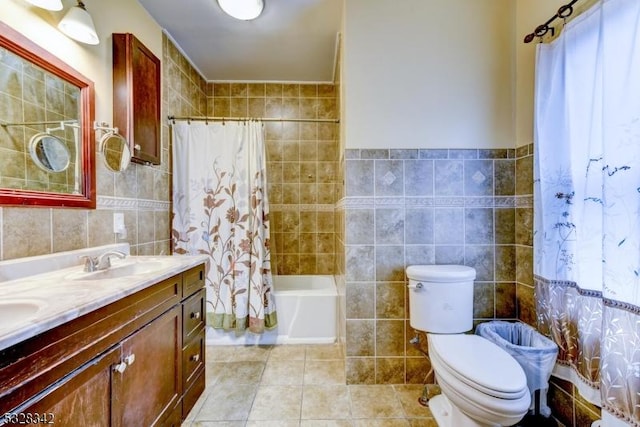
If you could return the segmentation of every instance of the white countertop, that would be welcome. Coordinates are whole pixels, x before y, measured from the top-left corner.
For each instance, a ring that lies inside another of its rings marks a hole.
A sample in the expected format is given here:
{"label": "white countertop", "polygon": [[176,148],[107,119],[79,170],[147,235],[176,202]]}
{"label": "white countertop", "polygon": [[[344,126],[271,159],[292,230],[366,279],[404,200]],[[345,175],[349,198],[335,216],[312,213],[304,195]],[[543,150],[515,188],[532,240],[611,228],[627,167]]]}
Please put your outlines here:
{"label": "white countertop", "polygon": [[[83,268],[76,259],[76,265],[38,274],[0,282],[0,350],[4,349],[132,294],[198,265],[206,261],[206,256],[129,256],[123,260],[112,257],[112,272],[125,272],[118,277],[111,277],[107,270],[91,273],[84,273]],[[11,315],[12,307],[26,306],[35,312],[28,315]],[[0,262],[0,268],[8,269],[7,263]],[[3,319],[3,304],[5,315]]]}

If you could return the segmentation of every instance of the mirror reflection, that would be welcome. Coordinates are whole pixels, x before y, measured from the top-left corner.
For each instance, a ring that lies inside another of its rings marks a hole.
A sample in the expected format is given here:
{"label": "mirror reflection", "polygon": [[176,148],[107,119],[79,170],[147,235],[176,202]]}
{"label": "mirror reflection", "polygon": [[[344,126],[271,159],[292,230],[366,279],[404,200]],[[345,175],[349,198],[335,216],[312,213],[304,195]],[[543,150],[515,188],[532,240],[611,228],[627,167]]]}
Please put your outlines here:
{"label": "mirror reflection", "polygon": [[[65,63],[4,23],[0,22],[0,205],[33,205],[96,208],[93,133],[90,128],[94,118],[94,83]],[[54,129],[49,126],[60,126]]]}
{"label": "mirror reflection", "polygon": [[[60,173],[68,168],[76,151],[70,152],[64,140],[72,143],[74,137],[71,129],[57,137],[44,132],[47,123],[79,120],[79,109],[80,89],[20,57],[4,48],[0,48],[0,102],[3,106],[0,116],[0,121],[10,124],[0,127],[0,149],[2,153],[0,163],[0,187],[33,190],[47,190],[52,192],[74,194],[76,177],[72,174],[63,177]],[[30,167],[23,159],[32,157],[37,168]],[[57,174],[50,177],[49,173]]]}
{"label": "mirror reflection", "polygon": [[131,160],[131,152],[128,143],[125,138],[118,134],[109,132],[102,137],[100,141],[100,151],[102,152],[107,168],[113,172],[122,172],[127,168]]}
{"label": "mirror reflection", "polygon": [[46,172],[63,172],[70,166],[70,154],[65,143],[56,136],[45,133],[40,133],[32,136],[29,146],[30,155],[36,165]]}

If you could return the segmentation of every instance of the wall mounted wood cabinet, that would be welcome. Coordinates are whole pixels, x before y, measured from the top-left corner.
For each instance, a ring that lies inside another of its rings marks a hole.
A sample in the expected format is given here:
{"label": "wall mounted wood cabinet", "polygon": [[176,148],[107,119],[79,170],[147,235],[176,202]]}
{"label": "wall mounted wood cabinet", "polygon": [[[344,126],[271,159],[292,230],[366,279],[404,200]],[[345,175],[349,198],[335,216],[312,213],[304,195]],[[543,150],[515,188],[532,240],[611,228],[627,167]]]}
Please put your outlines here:
{"label": "wall mounted wood cabinet", "polygon": [[161,97],[160,91],[161,73],[160,60],[132,34],[126,33],[113,33],[113,124],[128,141],[133,154],[132,161],[140,163],[160,164],[161,156],[160,123]]}

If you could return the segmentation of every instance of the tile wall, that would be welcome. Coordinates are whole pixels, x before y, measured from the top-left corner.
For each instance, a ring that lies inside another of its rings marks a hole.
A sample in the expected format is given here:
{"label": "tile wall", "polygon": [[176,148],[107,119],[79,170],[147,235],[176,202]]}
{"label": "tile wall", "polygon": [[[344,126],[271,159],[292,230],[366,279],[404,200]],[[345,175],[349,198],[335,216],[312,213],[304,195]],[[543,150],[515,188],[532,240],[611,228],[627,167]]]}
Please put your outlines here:
{"label": "tile wall", "polygon": [[535,308],[533,273],[533,144],[516,148],[515,215],[514,220],[515,224],[514,235],[516,266],[515,277],[517,285],[517,295],[518,319],[535,327],[537,323]]}
{"label": "tile wall", "polygon": [[[36,66],[4,48],[0,48],[0,123],[12,123],[75,120],[79,117],[79,89]],[[0,186],[4,188],[39,190],[70,194],[75,190],[75,172],[76,144],[72,128],[52,131],[52,135],[60,139],[69,151],[69,164],[65,171],[57,172],[47,172],[38,167],[30,158],[29,143],[32,137],[48,128],[57,128],[57,124],[40,124],[0,127]]]}
{"label": "tile wall", "polygon": [[[334,208],[338,189],[341,184],[337,179],[338,155],[338,125],[334,123],[275,121],[265,123],[267,158],[268,193],[272,226],[271,238],[275,243],[275,254],[272,258],[272,268],[278,274],[333,274],[335,258],[335,231]],[[220,83],[208,84],[208,115],[218,117],[259,117],[293,119],[336,119],[338,115],[335,84],[261,83]]]}
{"label": "tile wall", "polygon": [[[345,196],[337,207],[344,217],[344,239],[339,246],[344,248],[344,265],[337,264],[343,269],[346,283],[346,369],[348,384],[384,384],[423,383],[430,366],[423,354],[425,338],[417,348],[408,342],[415,335],[408,322],[408,296],[406,292],[405,268],[412,264],[460,263],[474,267],[477,271],[474,293],[474,317],[477,322],[498,318],[515,320],[519,317],[517,268],[516,221],[517,158],[515,150],[421,150],[384,149],[380,150],[346,150],[346,169]],[[524,257],[532,252],[520,251]]]}
{"label": "tile wall", "polygon": [[[105,168],[101,154],[96,154],[97,168],[97,210],[80,209],[0,207],[0,259],[11,259],[126,241],[131,244],[132,254],[168,254],[170,250],[170,152],[169,127],[164,118],[168,114],[206,114],[206,84],[170,41],[165,37],[163,41],[162,76],[163,103],[162,108],[162,164],[157,166],[149,166],[133,164],[123,173],[114,173]],[[128,233],[125,238],[117,238],[112,231],[113,212],[123,212]]]}

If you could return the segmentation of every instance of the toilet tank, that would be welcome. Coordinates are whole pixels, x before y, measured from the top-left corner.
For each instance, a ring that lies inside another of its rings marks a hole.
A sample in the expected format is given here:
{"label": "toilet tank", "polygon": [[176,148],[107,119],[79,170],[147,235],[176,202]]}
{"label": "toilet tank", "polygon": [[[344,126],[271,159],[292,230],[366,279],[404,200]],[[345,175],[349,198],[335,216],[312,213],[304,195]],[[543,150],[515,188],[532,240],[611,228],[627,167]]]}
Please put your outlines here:
{"label": "toilet tank", "polygon": [[475,268],[459,265],[415,265],[407,267],[406,271],[409,281],[410,325],[414,329],[430,333],[439,333],[450,334],[466,332],[472,329],[473,323],[473,282],[476,276]]}

